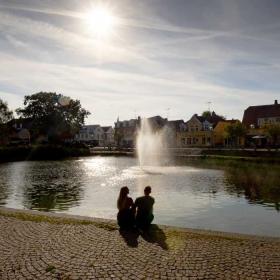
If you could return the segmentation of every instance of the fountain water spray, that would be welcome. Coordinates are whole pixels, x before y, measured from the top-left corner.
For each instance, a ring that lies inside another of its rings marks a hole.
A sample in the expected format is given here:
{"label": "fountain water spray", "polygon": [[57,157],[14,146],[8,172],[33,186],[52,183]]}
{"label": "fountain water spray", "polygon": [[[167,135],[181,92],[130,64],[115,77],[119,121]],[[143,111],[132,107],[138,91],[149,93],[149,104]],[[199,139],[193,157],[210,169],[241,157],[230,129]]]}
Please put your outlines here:
{"label": "fountain water spray", "polygon": [[161,166],[167,163],[168,157],[168,151],[166,137],[166,128],[158,129],[154,129],[150,123],[148,119],[144,118],[141,121],[141,125],[138,132],[137,141],[137,153],[140,167],[149,166]]}

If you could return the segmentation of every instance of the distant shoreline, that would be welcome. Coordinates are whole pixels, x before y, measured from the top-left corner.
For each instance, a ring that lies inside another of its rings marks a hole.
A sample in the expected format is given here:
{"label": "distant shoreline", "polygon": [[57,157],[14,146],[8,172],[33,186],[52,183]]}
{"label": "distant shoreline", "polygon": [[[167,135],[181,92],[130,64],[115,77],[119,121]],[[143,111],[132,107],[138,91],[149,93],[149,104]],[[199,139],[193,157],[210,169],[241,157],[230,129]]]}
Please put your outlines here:
{"label": "distant shoreline", "polygon": [[31,160],[59,160],[67,158],[85,156],[90,156],[90,151],[88,148],[80,147],[65,146],[55,145],[38,145],[34,146],[30,146],[10,147],[0,147],[0,162],[7,162]]}
{"label": "distant shoreline", "polygon": [[[6,162],[36,160],[62,160],[67,158],[71,158],[89,156],[111,156],[120,157],[124,156],[131,157],[136,157],[136,151],[131,149],[127,150],[116,150],[94,149],[83,147],[52,145],[35,145],[37,146],[0,147],[0,162]],[[272,150],[236,149],[215,149],[189,148],[187,149],[169,149],[167,153],[172,155],[172,157],[190,160],[203,159],[231,160],[261,163],[273,163],[280,164],[280,151]]]}

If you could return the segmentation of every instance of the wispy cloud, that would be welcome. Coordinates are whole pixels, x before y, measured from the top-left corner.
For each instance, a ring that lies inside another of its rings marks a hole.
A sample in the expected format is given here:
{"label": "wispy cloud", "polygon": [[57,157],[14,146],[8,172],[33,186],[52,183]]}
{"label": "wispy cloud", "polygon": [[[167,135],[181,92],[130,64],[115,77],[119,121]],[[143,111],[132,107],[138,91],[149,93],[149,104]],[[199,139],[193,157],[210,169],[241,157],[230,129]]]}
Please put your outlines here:
{"label": "wispy cloud", "polygon": [[[41,2],[25,0],[23,5],[20,1],[2,3],[0,14],[0,31],[3,35],[0,39],[1,62],[0,75],[0,94],[15,108],[20,106],[24,95],[43,90],[61,92],[74,98],[79,98],[93,114],[89,122],[112,123],[118,115],[124,118],[140,114],[150,115],[165,112],[166,108],[171,108],[173,117],[186,118],[207,108],[206,102],[211,100],[216,111],[229,117],[240,118],[245,108],[251,104],[265,103],[269,100],[274,100],[280,89],[278,82],[280,59],[278,48],[280,38],[270,35],[278,27],[277,22],[266,22],[257,28],[251,24],[240,26],[239,21],[244,22],[245,18],[240,11],[239,2],[231,6],[215,1],[221,5],[224,15],[218,23],[214,17],[206,16],[207,24],[200,24],[189,15],[196,12],[192,4],[186,17],[176,18],[176,0],[174,2],[173,12],[167,7],[165,13],[170,13],[169,19],[153,12],[158,7],[155,0],[152,8],[150,2],[142,2],[142,9],[148,11],[144,16],[137,13],[137,9],[132,7],[133,13],[119,13],[120,22],[115,35],[108,41],[101,42],[92,36],[85,27],[83,7],[71,6],[75,1],[67,2],[67,8],[62,8],[66,3],[57,1]],[[186,7],[178,3],[177,11]]]}

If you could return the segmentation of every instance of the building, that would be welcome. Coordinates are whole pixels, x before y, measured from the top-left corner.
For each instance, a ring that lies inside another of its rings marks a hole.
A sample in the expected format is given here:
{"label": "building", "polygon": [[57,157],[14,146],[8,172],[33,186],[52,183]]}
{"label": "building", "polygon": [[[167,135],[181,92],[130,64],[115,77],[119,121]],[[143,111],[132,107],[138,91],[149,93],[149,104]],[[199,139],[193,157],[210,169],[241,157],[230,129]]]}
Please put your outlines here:
{"label": "building", "polygon": [[168,119],[166,118],[161,118],[163,117],[156,115],[158,116],[155,116],[147,118],[148,121],[152,129],[153,130],[155,131],[160,130],[167,125],[168,121]]}
{"label": "building", "polygon": [[14,145],[23,144],[30,144],[31,140],[32,120],[33,119],[27,118],[21,118],[17,119],[13,119],[11,120],[7,123],[8,131],[8,136],[7,143]]}
{"label": "building", "polygon": [[[267,132],[267,127],[274,125],[280,125],[280,105],[276,99],[273,104],[267,105],[250,106],[244,111],[242,123],[244,125],[247,127],[248,131],[246,139],[246,144],[249,146],[257,146],[262,147],[271,144],[274,142],[270,138]],[[278,138],[278,145],[280,141]],[[277,145],[277,140],[276,143]]]}
{"label": "building", "polygon": [[112,126],[103,126],[105,127],[101,127],[103,131],[104,137],[103,142],[103,146],[106,147],[110,147],[115,146],[114,132],[114,128],[113,130]]}
{"label": "building", "polygon": [[191,117],[189,121],[186,122],[184,126],[182,124],[180,131],[177,132],[177,147],[203,147],[203,146],[207,147],[214,146],[214,134],[213,130],[219,121],[225,120],[224,118],[215,114],[214,110],[212,113],[207,116],[200,116],[195,114]]}
{"label": "building", "polygon": [[103,146],[103,145],[105,138],[104,132],[101,126],[99,125],[83,125],[81,129],[78,134],[75,135],[75,140],[79,142],[86,143],[90,145],[97,146]]}
{"label": "building", "polygon": [[[136,144],[137,136],[139,128],[140,130],[141,124],[142,119],[139,117],[137,119],[133,119],[121,121],[120,122],[118,118],[116,123],[115,121],[115,140],[117,147],[122,148],[135,148]],[[152,130],[155,131],[162,129],[167,123],[167,119],[160,116],[155,116],[153,117],[147,118],[148,121]]]}
{"label": "building", "polygon": [[[219,121],[213,130],[214,134],[214,146],[216,147],[220,147],[227,146],[231,145],[230,140],[226,131],[226,128],[231,125],[239,122],[239,120],[235,120],[233,119],[231,120],[227,120]],[[244,143],[243,139],[240,139],[240,145],[244,144]]]}
{"label": "building", "polygon": [[273,104],[269,105],[267,105],[249,106],[244,112],[242,123],[248,128],[262,128],[268,125],[273,124],[280,124],[280,105],[276,99]]}
{"label": "building", "polygon": [[131,148],[135,147],[136,143],[137,131],[140,126],[140,117],[136,118],[138,119],[133,119],[121,121],[120,122],[118,117],[117,122],[115,122],[114,135],[116,146],[119,148]]}
{"label": "building", "polygon": [[177,137],[177,133],[180,133],[185,127],[185,122],[182,120],[174,120],[170,121],[167,121],[166,125],[167,143],[168,147],[172,148],[176,148],[177,146],[177,140],[176,142]]}

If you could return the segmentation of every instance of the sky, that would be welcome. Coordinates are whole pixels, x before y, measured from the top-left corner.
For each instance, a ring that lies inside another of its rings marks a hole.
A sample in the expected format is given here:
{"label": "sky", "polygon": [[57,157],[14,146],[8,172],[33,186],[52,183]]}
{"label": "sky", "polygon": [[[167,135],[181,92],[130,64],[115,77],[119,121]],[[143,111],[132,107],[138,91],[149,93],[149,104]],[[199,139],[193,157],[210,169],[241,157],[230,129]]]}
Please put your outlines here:
{"label": "sky", "polygon": [[[229,119],[235,118],[242,119],[244,109],[251,105],[272,104],[275,99],[280,99],[280,1],[276,0],[195,0],[119,0],[105,1],[83,0],[0,0],[0,98],[8,103],[12,110],[23,106],[24,96],[43,91],[59,93],[81,101],[82,106],[92,113],[85,122],[90,124],[113,125],[117,118],[121,120],[133,118],[139,116],[147,117],[158,115],[172,119],[182,119],[187,120],[195,113],[201,113],[209,108]],[[106,36],[97,36],[96,31],[88,19],[88,13],[98,6],[107,8],[117,22]]]}

